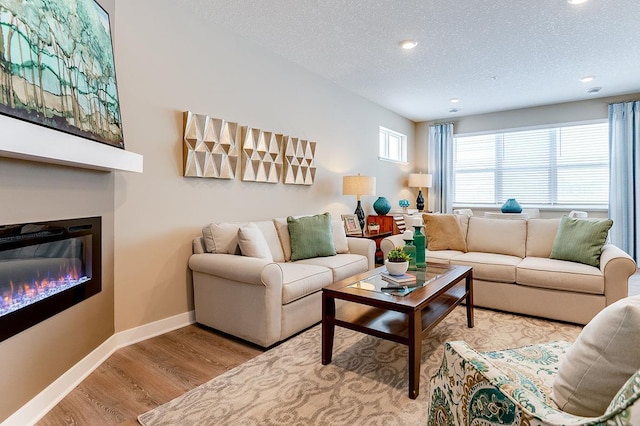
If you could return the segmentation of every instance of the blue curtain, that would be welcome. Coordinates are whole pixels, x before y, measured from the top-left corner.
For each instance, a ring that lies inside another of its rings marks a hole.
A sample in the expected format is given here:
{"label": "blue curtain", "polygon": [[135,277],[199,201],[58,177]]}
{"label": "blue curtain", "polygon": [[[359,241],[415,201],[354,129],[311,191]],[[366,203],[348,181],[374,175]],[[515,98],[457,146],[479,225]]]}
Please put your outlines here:
{"label": "blue curtain", "polygon": [[640,136],[640,101],[609,104],[609,147],[610,153],[609,174],[609,215],[614,224],[610,232],[611,242],[625,251],[638,262],[639,251],[640,201],[640,156],[639,152]]}
{"label": "blue curtain", "polygon": [[429,126],[428,154],[428,173],[432,174],[433,179],[432,186],[429,190],[428,205],[428,210],[433,212],[448,213],[452,212],[453,199],[451,190],[453,182],[453,123],[446,123]]}

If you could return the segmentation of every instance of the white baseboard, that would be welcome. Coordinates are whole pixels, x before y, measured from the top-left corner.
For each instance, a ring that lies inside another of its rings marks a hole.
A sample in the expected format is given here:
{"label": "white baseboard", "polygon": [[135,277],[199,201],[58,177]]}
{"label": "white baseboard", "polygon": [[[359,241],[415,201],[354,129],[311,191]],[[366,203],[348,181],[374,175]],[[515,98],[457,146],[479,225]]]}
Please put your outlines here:
{"label": "white baseboard", "polygon": [[16,426],[33,425],[43,417],[90,374],[118,349],[171,331],[195,323],[195,314],[193,310],[185,313],[117,333],[112,336],[75,365],[3,422],[1,426]]}

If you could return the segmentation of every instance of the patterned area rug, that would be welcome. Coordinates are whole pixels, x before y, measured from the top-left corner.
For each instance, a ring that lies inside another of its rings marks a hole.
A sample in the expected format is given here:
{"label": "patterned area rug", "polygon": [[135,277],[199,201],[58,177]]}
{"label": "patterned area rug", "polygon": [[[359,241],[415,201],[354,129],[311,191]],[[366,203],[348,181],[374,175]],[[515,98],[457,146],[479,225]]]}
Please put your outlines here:
{"label": "patterned area rug", "polygon": [[556,340],[574,341],[582,328],[578,326],[480,309],[475,309],[475,326],[472,330],[466,327],[465,307],[458,307],[436,327],[428,337],[423,340],[420,394],[415,401],[408,398],[407,346],[398,344],[336,327],[332,364],[325,366],[321,365],[321,325],[316,326],[232,370],[157,408],[139,416],[138,420],[143,425],[312,425],[410,425],[425,424],[429,391],[429,379],[438,370],[443,354],[444,341],[464,340],[477,350],[496,350]]}

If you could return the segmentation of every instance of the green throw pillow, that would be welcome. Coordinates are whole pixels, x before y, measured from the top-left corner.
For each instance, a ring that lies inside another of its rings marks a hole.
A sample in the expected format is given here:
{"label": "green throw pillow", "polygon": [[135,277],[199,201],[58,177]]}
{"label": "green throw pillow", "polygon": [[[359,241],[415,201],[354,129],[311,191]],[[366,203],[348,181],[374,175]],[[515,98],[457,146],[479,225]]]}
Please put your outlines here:
{"label": "green throw pillow", "polygon": [[331,214],[327,213],[311,216],[306,216],[298,218],[291,217],[287,217],[287,221],[291,244],[291,261],[317,257],[323,257],[336,255],[336,249],[333,241],[331,223]]}
{"label": "green throw pillow", "polygon": [[608,232],[614,222],[610,219],[600,220],[572,218],[565,216],[561,220],[559,226],[554,242],[550,256],[553,259],[566,260],[586,264],[596,267],[600,267],[600,258],[603,246],[607,238]]}

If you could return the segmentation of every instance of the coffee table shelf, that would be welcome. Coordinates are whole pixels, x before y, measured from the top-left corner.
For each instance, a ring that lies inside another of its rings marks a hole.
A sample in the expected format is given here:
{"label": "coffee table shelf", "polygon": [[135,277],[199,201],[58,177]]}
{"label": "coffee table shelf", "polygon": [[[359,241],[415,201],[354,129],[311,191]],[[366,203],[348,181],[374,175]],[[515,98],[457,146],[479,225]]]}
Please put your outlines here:
{"label": "coffee table shelf", "polygon": [[[407,313],[364,305],[356,302],[342,303],[337,309],[334,324],[349,329],[404,344],[408,344],[409,334]],[[466,294],[464,283],[460,284],[436,299],[422,310],[422,327],[423,333],[429,332],[434,327],[459,304],[460,299],[464,298]]]}
{"label": "coffee table shelf", "polygon": [[[427,265],[427,271],[418,271],[418,288],[402,297],[381,292],[378,276],[387,269],[382,267],[332,284],[322,289],[322,365],[330,364],[332,357],[334,333],[337,326],[378,337],[408,346],[409,382],[409,397],[415,399],[419,392],[419,380],[422,344],[422,338],[459,304],[466,302],[467,318],[467,327],[473,328],[473,276],[471,267],[459,265]],[[366,283],[368,288],[364,288],[361,283]]]}

